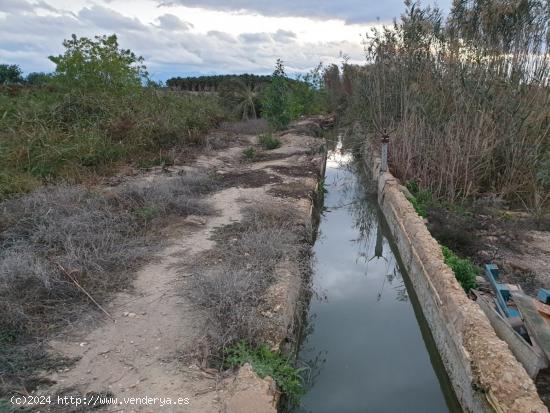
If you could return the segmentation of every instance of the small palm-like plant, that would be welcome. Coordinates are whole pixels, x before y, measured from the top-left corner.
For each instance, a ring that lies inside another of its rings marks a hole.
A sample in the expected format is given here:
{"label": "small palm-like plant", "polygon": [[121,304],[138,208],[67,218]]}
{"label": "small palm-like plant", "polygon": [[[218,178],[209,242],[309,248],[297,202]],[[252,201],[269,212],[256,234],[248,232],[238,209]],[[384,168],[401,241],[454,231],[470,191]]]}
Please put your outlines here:
{"label": "small palm-like plant", "polygon": [[242,120],[255,119],[257,118],[256,106],[258,102],[258,98],[257,93],[254,87],[237,78],[233,78],[226,81],[221,84],[219,90],[219,94],[223,104],[227,107],[233,108],[235,112]]}

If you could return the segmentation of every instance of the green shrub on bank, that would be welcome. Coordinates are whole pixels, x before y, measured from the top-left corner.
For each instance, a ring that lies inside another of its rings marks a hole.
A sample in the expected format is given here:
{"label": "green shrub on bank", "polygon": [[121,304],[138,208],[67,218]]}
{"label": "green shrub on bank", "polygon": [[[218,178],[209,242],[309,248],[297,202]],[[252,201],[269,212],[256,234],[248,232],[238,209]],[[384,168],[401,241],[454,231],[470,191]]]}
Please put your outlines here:
{"label": "green shrub on bank", "polygon": [[255,147],[248,147],[242,151],[243,156],[246,160],[251,161],[255,159],[256,157],[256,150],[253,148]]}
{"label": "green shrub on bank", "polygon": [[480,273],[480,269],[476,266],[468,259],[464,259],[457,256],[453,251],[442,245],[442,250],[444,258],[444,262],[453,270],[456,278],[467,293],[471,289],[476,287],[475,277]]}
{"label": "green shrub on bank", "polygon": [[271,133],[266,133],[268,134],[262,134],[258,136],[258,140],[260,144],[263,148],[267,150],[271,150],[279,148],[281,146],[281,142],[278,138],[274,137],[273,137]]}
{"label": "green shrub on bank", "polygon": [[409,200],[413,206],[415,210],[421,217],[426,218],[428,205],[432,202],[432,195],[429,191],[425,190],[421,190],[417,182],[412,180],[406,182],[405,186],[408,189],[412,196]]}
{"label": "green shrub on bank", "polygon": [[302,369],[294,367],[290,360],[279,352],[274,352],[269,349],[267,345],[262,345],[256,348],[253,348],[242,341],[237,343],[228,349],[226,362],[229,367],[240,366],[248,362],[254,371],[262,378],[268,376],[272,377],[284,394],[288,396],[291,402],[296,402],[299,396],[304,393],[304,388],[301,375]]}

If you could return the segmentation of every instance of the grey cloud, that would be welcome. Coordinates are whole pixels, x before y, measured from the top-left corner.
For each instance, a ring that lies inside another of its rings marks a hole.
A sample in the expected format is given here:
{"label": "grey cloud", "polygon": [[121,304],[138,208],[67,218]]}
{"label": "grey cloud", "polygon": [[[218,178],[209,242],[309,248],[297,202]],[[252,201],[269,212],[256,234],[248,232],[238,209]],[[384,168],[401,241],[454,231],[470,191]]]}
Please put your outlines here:
{"label": "grey cloud", "polygon": [[6,13],[19,12],[23,11],[26,12],[30,12],[37,9],[42,9],[55,12],[58,10],[43,1],[31,2],[24,0],[0,0],[0,11]]}
{"label": "grey cloud", "polygon": [[244,33],[239,35],[239,39],[244,42],[247,43],[268,43],[272,41],[272,37],[267,33]]}
{"label": "grey cloud", "polygon": [[[228,11],[248,11],[270,16],[293,16],[308,17],[318,19],[341,19],[349,23],[366,23],[380,21],[389,21],[400,16],[404,9],[403,0],[342,0],[338,1],[330,0],[307,0],[303,1],[287,0],[272,1],[268,0],[175,0],[168,2],[159,0],[159,6],[178,4],[186,6]],[[425,0],[424,4],[432,4],[436,3],[445,10],[450,8],[452,0]]]}
{"label": "grey cloud", "polygon": [[159,28],[172,31],[178,31],[182,30],[185,31],[190,29],[194,27],[191,23],[183,21],[178,17],[172,14],[165,14],[158,17],[159,24]]}
{"label": "grey cloud", "polygon": [[297,37],[296,33],[280,29],[272,35],[273,39],[278,42],[290,42],[294,41]]}
{"label": "grey cloud", "polygon": [[115,11],[98,5],[95,5],[90,8],[83,8],[78,14],[78,18],[82,20],[93,24],[100,28],[111,30],[144,30],[145,27],[139,20],[127,17]]}
{"label": "grey cloud", "polygon": [[225,32],[218,31],[214,30],[207,32],[207,36],[216,38],[217,39],[224,42],[231,43],[236,43],[236,39],[231,35]]}

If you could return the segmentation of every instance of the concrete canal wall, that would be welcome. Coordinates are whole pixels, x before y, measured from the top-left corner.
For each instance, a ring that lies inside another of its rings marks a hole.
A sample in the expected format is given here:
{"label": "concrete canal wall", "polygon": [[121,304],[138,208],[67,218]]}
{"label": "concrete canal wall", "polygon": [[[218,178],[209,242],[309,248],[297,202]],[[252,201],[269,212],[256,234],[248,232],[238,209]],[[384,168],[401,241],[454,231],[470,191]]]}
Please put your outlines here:
{"label": "concrete canal wall", "polygon": [[468,298],[457,281],[451,269],[444,263],[440,245],[430,234],[423,220],[416,212],[404,193],[404,189],[392,174],[380,172],[380,160],[377,149],[365,148],[364,157],[366,167],[377,182],[379,204],[394,237],[404,264],[408,273],[457,397],[466,412],[542,413],[548,411],[538,396],[535,386],[523,367],[515,358],[505,342],[499,339],[485,315],[476,303]]}

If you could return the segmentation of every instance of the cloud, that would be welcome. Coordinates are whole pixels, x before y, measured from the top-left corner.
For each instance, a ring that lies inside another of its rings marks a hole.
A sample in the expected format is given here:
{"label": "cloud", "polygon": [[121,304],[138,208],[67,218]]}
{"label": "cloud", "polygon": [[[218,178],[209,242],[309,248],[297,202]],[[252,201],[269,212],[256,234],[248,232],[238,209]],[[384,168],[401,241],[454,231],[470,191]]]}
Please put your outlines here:
{"label": "cloud", "polygon": [[145,27],[138,19],[127,17],[115,11],[98,5],[95,5],[90,8],[84,8],[77,14],[81,21],[90,23],[100,28],[119,31],[120,30],[144,30]]}
{"label": "cloud", "polygon": [[41,3],[22,0],[0,0],[0,63],[19,64],[26,73],[34,71],[49,71],[55,68],[46,56],[63,53],[62,42],[73,34],[90,37],[95,35],[117,33],[121,47],[130,49],[144,58],[149,71],[156,80],[163,80],[169,77],[188,74],[241,73],[272,73],[275,60],[280,57],[285,61],[289,73],[307,71],[321,60],[327,63],[335,62],[341,52],[351,56],[354,61],[360,61],[364,58],[360,41],[328,41],[304,40],[299,33],[274,27],[264,31],[260,30],[243,33],[229,33],[223,30],[199,30],[181,17],[177,10],[170,14],[157,13],[141,20],[125,12],[120,0],[112,0],[107,7],[105,0],[90,6],[66,8],[62,10],[52,8],[45,13],[40,11]]}
{"label": "cloud", "polygon": [[235,38],[231,35],[225,32],[223,32],[215,30],[212,30],[207,32],[207,36],[215,38],[223,42],[231,43],[235,43],[237,42]]}
{"label": "cloud", "polygon": [[239,39],[245,43],[268,43],[272,41],[272,37],[267,33],[244,33],[239,35]]}
{"label": "cloud", "polygon": [[[189,7],[197,7],[214,10],[220,10],[236,12],[253,12],[268,16],[290,17],[288,16],[307,17],[317,19],[341,19],[348,23],[372,23],[378,21],[390,21],[394,18],[398,18],[404,9],[403,0],[341,0],[337,1],[331,0],[307,0],[303,1],[287,0],[280,0],[276,1],[266,0],[177,0],[169,1],[157,0],[160,6],[171,6],[178,4]],[[437,3],[442,9],[449,9],[453,0],[425,0],[423,4],[432,4]]]}
{"label": "cloud", "polygon": [[280,29],[275,33],[271,35],[274,41],[285,43],[294,41],[297,37],[296,33]]}
{"label": "cloud", "polygon": [[189,30],[194,27],[192,23],[182,21],[180,18],[172,14],[165,14],[158,17],[159,24],[158,27],[165,30],[172,31],[185,31]]}
{"label": "cloud", "polygon": [[36,10],[41,9],[53,12],[57,12],[58,10],[44,1],[40,1],[30,2],[26,0],[0,0],[0,12],[6,13],[19,12],[32,12]]}

